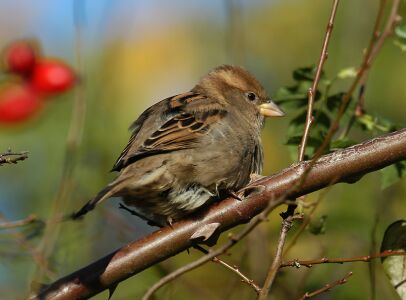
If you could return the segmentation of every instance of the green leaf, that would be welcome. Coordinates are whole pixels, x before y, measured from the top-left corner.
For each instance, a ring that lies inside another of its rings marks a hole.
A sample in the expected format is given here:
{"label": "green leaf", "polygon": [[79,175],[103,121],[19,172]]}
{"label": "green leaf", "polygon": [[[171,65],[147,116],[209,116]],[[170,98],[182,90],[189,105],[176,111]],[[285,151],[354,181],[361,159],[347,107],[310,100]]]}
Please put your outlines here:
{"label": "green leaf", "polygon": [[309,232],[315,235],[317,235],[324,234],[326,231],[326,221],[327,217],[328,216],[324,215],[320,217],[319,220],[315,220],[315,221],[310,223],[308,228]]}
{"label": "green leaf", "polygon": [[399,181],[406,173],[406,162],[404,161],[402,162],[398,162],[385,168],[381,170],[380,171],[382,176],[381,177],[381,189],[385,189],[390,186]]}
{"label": "green leaf", "polygon": [[[401,299],[406,299],[406,256],[389,256],[387,257],[383,257],[381,261],[382,261],[383,267],[385,271],[396,291],[399,295]],[[381,252],[388,251],[406,251],[406,220],[398,220],[390,225],[386,230],[383,239],[381,246]]]}
{"label": "green leaf", "polygon": [[306,106],[307,104],[307,95],[305,91],[305,93],[299,92],[297,86],[292,86],[290,87],[282,87],[277,90],[276,94],[272,98],[275,103],[281,106],[286,109],[290,108],[295,109]]}
{"label": "green leaf", "polygon": [[357,119],[357,120],[361,125],[365,129],[371,131],[375,128],[376,118],[372,117],[374,116],[368,114],[364,114],[364,115],[358,118]]}
{"label": "green leaf", "polygon": [[327,129],[329,128],[331,124],[330,117],[324,111],[320,110],[315,110],[314,115],[315,116],[314,119],[313,126],[322,126]]}
{"label": "green leaf", "polygon": [[403,39],[406,39],[406,24],[404,24],[396,26],[395,31],[396,36]]}
{"label": "green leaf", "polygon": [[371,115],[367,114],[364,114],[364,115],[358,118],[357,117],[357,122],[360,124],[362,129],[371,131],[374,130],[378,130],[382,132],[390,132],[396,130],[396,125],[391,121],[385,118]]}
{"label": "green leaf", "polygon": [[315,76],[315,67],[301,67],[303,68],[299,68],[293,71],[293,78],[297,81],[313,81]]}
{"label": "green leaf", "polygon": [[337,73],[337,78],[342,79],[352,78],[356,77],[357,73],[358,73],[356,68],[354,67],[350,67],[348,68],[347,68],[340,70],[338,74]]}
{"label": "green leaf", "polygon": [[340,106],[344,93],[338,93],[333,95],[332,95],[327,98],[326,103],[327,109],[331,112],[337,111]]}
{"label": "green leaf", "polygon": [[402,52],[406,52],[406,44],[401,42],[398,40],[394,40],[393,42],[395,46],[397,46]]}

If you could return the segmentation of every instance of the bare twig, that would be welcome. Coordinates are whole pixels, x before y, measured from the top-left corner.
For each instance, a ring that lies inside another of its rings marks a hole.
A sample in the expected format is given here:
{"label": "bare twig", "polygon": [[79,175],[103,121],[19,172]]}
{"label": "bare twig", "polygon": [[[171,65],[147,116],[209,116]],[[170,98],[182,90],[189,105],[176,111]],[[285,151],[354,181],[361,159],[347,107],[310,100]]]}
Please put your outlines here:
{"label": "bare twig", "polygon": [[303,266],[310,268],[314,265],[321,264],[333,263],[338,264],[342,264],[348,262],[369,262],[373,259],[392,256],[406,256],[406,251],[392,251],[388,250],[383,252],[382,252],[371,255],[361,256],[346,258],[331,258],[331,259],[324,257],[320,259],[310,260],[294,260],[286,262],[281,264],[281,268],[286,267],[295,267],[299,268]]}
{"label": "bare twig", "polygon": [[[252,287],[255,291],[257,293],[259,293],[261,289],[260,288],[254,281],[243,274],[237,266],[232,266],[217,257],[213,257],[212,261],[219,264],[229,270],[230,270],[241,278],[241,281],[247,284]],[[208,254],[211,252],[199,245],[194,245],[193,247],[198,250],[204,253],[204,254]]]}
{"label": "bare twig", "polygon": [[228,264],[222,260],[216,257],[214,257],[212,261],[215,262],[219,263],[221,265],[230,270],[234,273],[238,275],[241,279],[241,281],[247,284],[253,288],[257,294],[261,291],[261,289],[254,281],[243,274],[237,266],[232,266]]}
{"label": "bare twig", "polygon": [[35,215],[30,215],[24,219],[19,220],[10,222],[8,221],[0,223],[0,229],[8,229],[20,227],[37,222],[44,222]]}
{"label": "bare twig", "polygon": [[308,92],[308,104],[305,125],[303,136],[301,142],[299,146],[299,151],[298,160],[301,161],[304,159],[304,155],[307,142],[310,130],[313,120],[313,113],[314,99],[317,89],[324,64],[328,56],[327,50],[329,43],[334,24],[334,20],[339,2],[339,0],[334,0],[324,40],[318,64],[312,86]]}
{"label": "bare twig", "polygon": [[283,248],[286,240],[287,234],[292,226],[293,220],[299,218],[304,217],[295,215],[293,216],[289,216],[283,220],[278,243],[276,253],[273,261],[268,271],[264,284],[258,297],[258,300],[265,300],[270,292],[271,288],[277,273],[280,268],[280,265],[282,261],[283,252]]}
{"label": "bare twig", "polygon": [[[380,201],[379,204],[375,205],[375,213],[373,225],[371,229],[371,238],[370,249],[369,254],[371,255],[376,252],[377,246],[376,234],[377,232],[380,216],[381,211],[383,211],[383,207]],[[369,271],[369,277],[371,294],[370,298],[371,300],[375,300],[376,298],[376,261],[375,261],[368,265]]]}
{"label": "bare twig", "polygon": [[339,285],[345,284],[346,283],[348,278],[354,273],[350,272],[349,272],[342,278],[338,280],[331,283],[327,284],[322,288],[310,293],[307,292],[298,300],[302,300],[310,298],[320,294],[326,292]]}
{"label": "bare twig", "polygon": [[22,161],[28,158],[28,151],[17,152],[13,152],[9,149],[7,152],[0,154],[0,166],[4,164],[15,164],[19,161]]}

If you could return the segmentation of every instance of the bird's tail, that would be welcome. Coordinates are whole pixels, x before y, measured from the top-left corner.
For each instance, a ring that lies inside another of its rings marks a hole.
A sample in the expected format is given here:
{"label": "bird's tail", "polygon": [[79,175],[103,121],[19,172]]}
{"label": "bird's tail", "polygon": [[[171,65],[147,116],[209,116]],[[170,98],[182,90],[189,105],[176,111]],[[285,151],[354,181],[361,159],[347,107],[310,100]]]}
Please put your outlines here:
{"label": "bird's tail", "polygon": [[76,212],[72,213],[71,218],[71,219],[75,220],[78,219],[90,211],[94,209],[97,204],[113,196],[116,192],[115,185],[111,184],[99,192],[96,196],[85,204],[81,209]]}

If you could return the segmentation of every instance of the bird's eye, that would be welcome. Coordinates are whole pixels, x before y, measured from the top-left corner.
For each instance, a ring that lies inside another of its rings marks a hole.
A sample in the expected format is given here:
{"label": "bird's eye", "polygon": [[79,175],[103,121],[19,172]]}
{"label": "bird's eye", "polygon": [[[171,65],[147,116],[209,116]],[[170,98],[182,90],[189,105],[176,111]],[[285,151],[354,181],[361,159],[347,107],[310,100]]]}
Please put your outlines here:
{"label": "bird's eye", "polygon": [[246,95],[248,99],[248,100],[253,101],[257,99],[257,98],[256,94],[252,92],[248,92],[247,94],[246,92]]}

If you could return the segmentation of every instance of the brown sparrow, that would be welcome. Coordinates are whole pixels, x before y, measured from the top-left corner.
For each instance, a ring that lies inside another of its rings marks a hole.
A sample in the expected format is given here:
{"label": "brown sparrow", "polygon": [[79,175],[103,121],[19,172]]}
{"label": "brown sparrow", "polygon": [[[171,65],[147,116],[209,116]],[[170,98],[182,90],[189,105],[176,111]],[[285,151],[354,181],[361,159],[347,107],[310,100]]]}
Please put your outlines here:
{"label": "brown sparrow", "polygon": [[229,65],[222,65],[209,72],[193,89],[188,92],[164,99],[145,110],[131,126],[132,136],[111,170],[120,172],[117,178],[101,191],[81,209],[72,216],[78,218],[94,208],[99,203],[111,197],[122,197],[125,204],[134,207],[146,219],[161,225],[177,220],[206,204],[225,195],[232,194],[249,183],[251,174],[260,174],[262,170],[263,154],[260,133],[265,117],[284,116],[283,112],[272,102],[259,82],[243,68]]}

